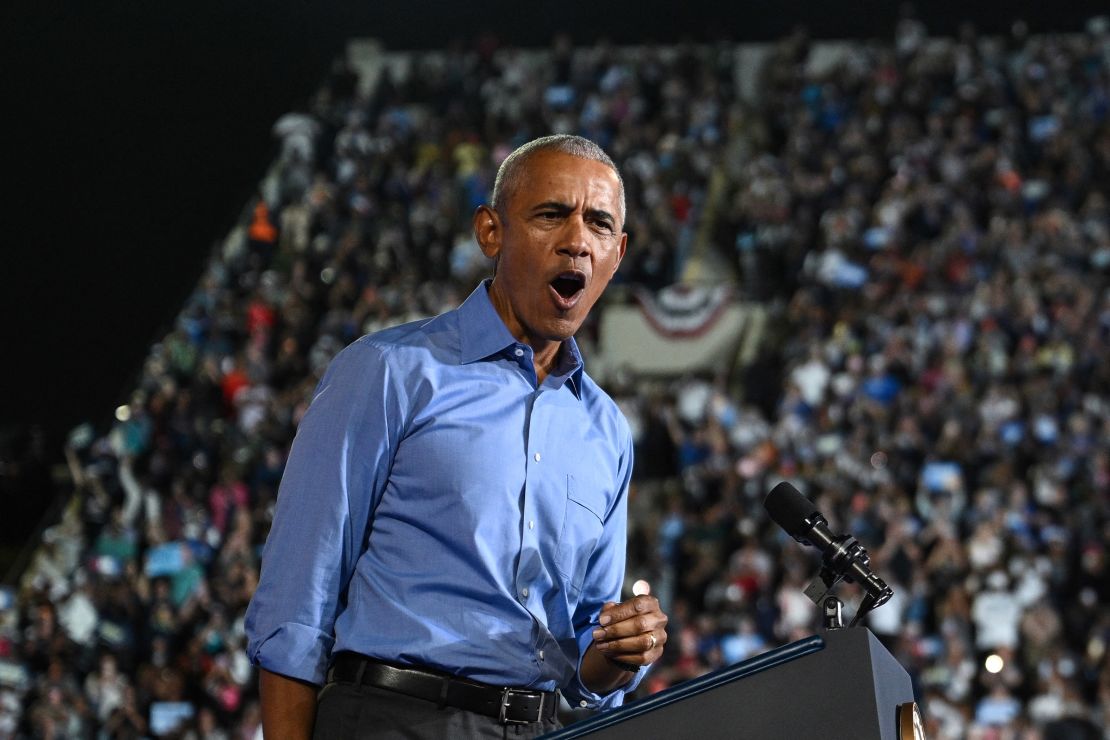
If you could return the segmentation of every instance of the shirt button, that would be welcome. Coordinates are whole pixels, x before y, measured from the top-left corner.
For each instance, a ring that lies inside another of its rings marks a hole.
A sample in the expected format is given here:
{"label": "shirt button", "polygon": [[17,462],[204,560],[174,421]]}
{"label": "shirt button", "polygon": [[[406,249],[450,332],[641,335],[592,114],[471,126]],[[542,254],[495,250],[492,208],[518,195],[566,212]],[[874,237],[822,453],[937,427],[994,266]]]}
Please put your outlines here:
{"label": "shirt button", "polygon": [[527,598],[529,593],[529,589],[526,587],[522,589],[521,593],[523,597]]}
{"label": "shirt button", "polygon": [[538,653],[538,657],[542,662],[545,658],[544,652],[543,650],[539,650]]}
{"label": "shirt button", "polygon": [[537,451],[534,455],[534,459],[537,463],[541,460],[541,454]]}
{"label": "shirt button", "polygon": [[524,355],[524,351],[523,349],[518,347],[514,351],[514,353],[516,357],[520,357]]}
{"label": "shirt button", "polygon": [[528,523],[528,528],[531,529],[529,530],[534,529],[534,520],[530,520]]}

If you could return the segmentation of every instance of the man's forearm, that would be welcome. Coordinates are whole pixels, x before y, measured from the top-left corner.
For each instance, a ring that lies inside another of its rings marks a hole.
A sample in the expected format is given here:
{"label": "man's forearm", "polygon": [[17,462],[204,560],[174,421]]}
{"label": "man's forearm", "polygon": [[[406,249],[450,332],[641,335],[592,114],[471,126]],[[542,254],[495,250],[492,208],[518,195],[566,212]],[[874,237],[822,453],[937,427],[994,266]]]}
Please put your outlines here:
{"label": "man's forearm", "polygon": [[581,680],[587,689],[597,694],[603,695],[629,683],[635,674],[613,664],[595,645],[591,644],[583,657],[580,673]]}
{"label": "man's forearm", "polygon": [[317,687],[311,684],[260,669],[260,690],[263,732],[266,740],[309,740],[312,736],[316,710]]}

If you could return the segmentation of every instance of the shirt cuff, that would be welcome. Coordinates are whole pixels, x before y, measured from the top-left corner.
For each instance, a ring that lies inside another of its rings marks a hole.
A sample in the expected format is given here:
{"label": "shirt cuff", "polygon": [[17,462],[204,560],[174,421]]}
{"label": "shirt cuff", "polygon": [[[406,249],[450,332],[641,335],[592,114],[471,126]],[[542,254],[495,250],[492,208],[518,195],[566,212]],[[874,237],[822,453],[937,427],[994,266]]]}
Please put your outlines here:
{"label": "shirt cuff", "polygon": [[334,640],[332,636],[313,627],[291,622],[284,622],[268,635],[248,644],[247,653],[251,663],[270,672],[322,686],[325,682]]}
{"label": "shirt cuff", "polygon": [[582,662],[586,653],[593,641],[592,632],[595,626],[591,624],[576,636],[579,648],[579,656],[573,684],[566,691],[572,707],[583,707],[595,709],[609,709],[622,706],[625,695],[634,691],[647,673],[650,666],[644,666],[634,673],[631,680],[626,684],[606,694],[598,694],[587,689],[581,679]]}

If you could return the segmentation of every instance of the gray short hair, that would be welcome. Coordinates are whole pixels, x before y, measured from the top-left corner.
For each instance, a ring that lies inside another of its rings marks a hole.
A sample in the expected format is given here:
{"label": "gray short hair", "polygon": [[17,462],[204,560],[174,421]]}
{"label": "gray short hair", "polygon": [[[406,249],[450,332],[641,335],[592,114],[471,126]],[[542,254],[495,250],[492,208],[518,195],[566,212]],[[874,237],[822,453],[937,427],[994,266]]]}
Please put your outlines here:
{"label": "gray short hair", "polygon": [[626,214],[624,183],[617,166],[605,151],[593,141],[577,135],[559,134],[535,139],[522,145],[509,154],[501,164],[496,175],[490,204],[494,209],[503,214],[501,208],[518,186],[528,160],[535,154],[545,151],[552,151],[599,162],[611,168],[618,178],[619,187],[621,228]]}

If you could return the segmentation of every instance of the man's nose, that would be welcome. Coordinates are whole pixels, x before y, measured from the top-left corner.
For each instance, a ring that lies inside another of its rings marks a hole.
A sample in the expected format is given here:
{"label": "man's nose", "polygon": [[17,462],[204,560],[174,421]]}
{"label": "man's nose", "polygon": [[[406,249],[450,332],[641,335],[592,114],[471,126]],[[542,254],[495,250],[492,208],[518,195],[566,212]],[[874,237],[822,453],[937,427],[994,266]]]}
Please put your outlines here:
{"label": "man's nose", "polygon": [[567,220],[557,251],[561,255],[565,255],[575,259],[589,256],[591,252],[591,234],[588,226],[583,218],[574,216]]}

